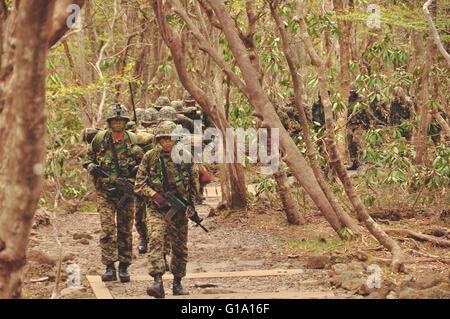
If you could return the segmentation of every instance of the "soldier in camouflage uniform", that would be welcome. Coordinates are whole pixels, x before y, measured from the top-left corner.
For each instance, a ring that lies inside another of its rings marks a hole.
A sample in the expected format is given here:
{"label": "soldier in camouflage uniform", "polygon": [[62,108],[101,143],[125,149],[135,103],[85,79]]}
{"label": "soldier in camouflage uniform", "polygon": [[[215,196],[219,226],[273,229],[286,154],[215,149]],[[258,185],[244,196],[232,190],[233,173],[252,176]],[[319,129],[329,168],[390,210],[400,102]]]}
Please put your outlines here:
{"label": "soldier in camouflage uniform", "polygon": [[311,109],[312,115],[313,127],[316,132],[319,132],[320,129],[324,127],[325,123],[324,107],[322,103],[320,93],[317,101],[313,103],[312,110]]}
{"label": "soldier in camouflage uniform", "polygon": [[411,117],[410,105],[408,100],[404,92],[403,88],[398,86],[394,88],[393,95],[393,101],[391,104],[390,113],[390,117],[389,119],[390,125],[399,126],[402,136],[409,140],[410,140],[411,136],[411,127],[404,121],[408,121]]}
{"label": "soldier in camouflage uniform", "polygon": [[[326,147],[324,140],[326,134],[325,125],[325,118],[324,107],[321,98],[320,93],[318,96],[318,100],[314,102],[311,108],[312,127],[314,131],[317,135],[317,147],[318,151],[321,156],[326,157],[327,152]],[[330,164],[325,162],[322,168],[327,174],[330,170]]]}
{"label": "soldier in camouflage uniform", "polygon": [[370,105],[369,103],[370,109],[370,113],[374,115],[371,118],[373,126],[378,125],[384,126],[388,123],[389,115],[389,111],[386,104],[383,100],[380,87],[377,83],[374,86],[373,92],[368,96],[371,100]]}
{"label": "soldier in camouflage uniform", "polygon": [[[149,133],[153,136],[155,135],[155,131],[157,124],[158,120],[160,120],[159,112],[154,108],[148,108],[143,115],[141,122],[147,133]],[[137,208],[136,213],[136,228],[140,227],[139,228],[138,232],[146,233],[148,236],[148,230],[146,218],[146,202],[142,207]],[[169,265],[167,261],[167,257],[170,253],[170,245],[169,236],[167,235],[165,236],[164,251],[164,256],[165,268],[168,272],[169,268]],[[145,243],[145,252],[147,251],[148,237],[146,237],[146,242],[141,242],[141,243],[143,249]],[[154,144],[150,147],[153,148]],[[151,149],[145,149],[147,151]]]}
{"label": "soldier in camouflage uniform", "polygon": [[370,121],[364,105],[361,102],[361,98],[357,92],[358,88],[357,84],[352,84],[350,88],[350,95],[349,95],[347,116],[348,120],[347,141],[348,149],[350,157],[351,166],[346,169],[351,170],[356,170],[361,164],[362,147],[365,145],[365,133],[369,126]]}
{"label": "soldier in camouflage uniform", "polygon": [[162,107],[167,106],[171,106],[171,103],[169,98],[165,96],[159,96],[155,102],[154,108],[159,111]]}
{"label": "soldier in camouflage uniform", "polygon": [[[138,250],[139,254],[144,254],[147,252],[148,238],[148,234],[146,222],[146,205],[145,201],[137,198],[135,200],[135,214],[134,216],[135,226],[140,238],[138,246]],[[143,121],[149,116],[145,114],[152,113],[152,111],[141,108],[136,108],[136,112],[137,124],[132,121],[128,122],[127,125],[133,132],[138,133],[151,133],[144,126]],[[156,109],[150,109],[152,110],[157,113]]]}
{"label": "soldier in camouflage uniform", "polygon": [[177,196],[192,204],[197,196],[198,188],[198,172],[195,165],[188,163],[177,164],[171,160],[171,150],[177,141],[171,139],[171,135],[176,126],[175,122],[167,121],[162,121],[156,129],[156,147],[145,154],[137,173],[135,191],[148,199],[148,219],[150,242],[150,251],[148,257],[148,272],[155,280],[147,289],[147,294],[159,298],[164,298],[165,294],[163,286],[162,277],[165,271],[163,256],[164,248],[164,236],[168,232],[172,246],[172,255],[170,269],[174,276],[173,289],[173,295],[186,295],[190,293],[181,286],[181,280],[186,274],[186,268],[188,253],[187,247],[188,225],[187,215],[178,213],[170,220],[166,220],[165,216],[169,208],[169,204],[162,195],[165,191],[172,190]]}
{"label": "soldier in camouflage uniform", "polygon": [[150,134],[154,135],[154,131],[159,117],[158,112],[155,108],[149,108],[145,110],[145,112],[142,117],[141,123],[144,128],[145,128],[146,132],[150,133]]}
{"label": "soldier in camouflage uniform", "polygon": [[291,136],[291,137],[300,135],[302,130],[301,121],[296,109],[294,107],[294,102],[292,101],[287,104],[278,107],[276,111],[284,127],[288,132]]}
{"label": "soldier in camouflage uniform", "polygon": [[172,106],[176,113],[176,124],[180,124],[184,128],[188,129],[191,134],[195,133],[194,132],[194,121],[188,117],[184,115],[184,113],[185,109],[182,101],[172,101]]}
{"label": "soldier in camouflage uniform", "polygon": [[[114,184],[117,177],[126,178],[129,182],[134,183],[133,172],[142,158],[143,154],[142,149],[136,145],[137,138],[135,134],[125,130],[126,124],[130,119],[125,108],[119,104],[115,104],[107,111],[107,120],[109,128],[98,132],[89,147],[86,161],[83,165],[94,178],[97,196],[97,208],[100,218],[102,232],[100,238],[100,243],[102,254],[102,262],[106,267],[106,271],[102,276],[102,281],[110,281],[117,280],[114,262],[119,261],[119,277],[121,282],[129,281],[130,277],[127,269],[132,260],[132,250],[133,200],[128,200],[119,206],[119,201],[123,195],[116,190]],[[103,170],[103,174],[98,171]]]}
{"label": "soldier in camouflage uniform", "polygon": [[[183,112],[185,116],[193,120],[202,120],[202,130],[210,127],[216,127],[212,121],[203,111],[198,105],[197,107],[196,101],[192,95],[186,90],[183,95],[184,110]],[[206,185],[201,184],[200,186],[199,195],[196,204],[200,204],[206,199],[204,195],[204,186]],[[202,166],[205,171],[209,170],[206,164],[202,164]],[[184,127],[183,123],[181,123]]]}
{"label": "soldier in camouflage uniform", "polygon": [[129,130],[135,131],[141,128],[141,126],[139,125],[141,121],[140,120],[145,112],[145,109],[141,108],[136,108],[138,109],[135,109],[137,123],[134,122],[134,120],[130,120],[127,124],[126,129]]}
{"label": "soldier in camouflage uniform", "polygon": [[[187,129],[192,133],[193,133],[194,129],[194,121],[177,111],[174,107],[170,106],[166,106],[162,108],[161,108],[159,112],[160,118],[161,120],[166,121],[172,121],[178,124]],[[180,107],[177,108],[180,109]]]}

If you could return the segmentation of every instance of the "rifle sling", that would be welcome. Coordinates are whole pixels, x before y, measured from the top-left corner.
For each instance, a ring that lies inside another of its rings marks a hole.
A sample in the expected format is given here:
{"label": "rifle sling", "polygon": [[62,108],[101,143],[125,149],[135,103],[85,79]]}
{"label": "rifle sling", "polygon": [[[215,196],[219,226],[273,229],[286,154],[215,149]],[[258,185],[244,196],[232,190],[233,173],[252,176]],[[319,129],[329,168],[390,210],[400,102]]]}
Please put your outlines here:
{"label": "rifle sling", "polygon": [[161,157],[162,156],[159,156],[159,160],[161,165],[163,176],[163,188],[164,192],[168,191],[169,189],[169,185],[167,175],[167,173],[164,161]]}
{"label": "rifle sling", "polygon": [[121,177],[121,172],[120,167],[118,161],[117,152],[114,146],[113,137],[111,133],[110,138],[110,145],[113,155],[113,157],[114,163],[118,171],[118,177]]}
{"label": "rifle sling", "polygon": [[[159,160],[161,165],[161,169],[163,174],[163,186],[164,192],[168,192],[169,190],[169,185],[167,175],[167,171],[165,166],[164,159],[161,158],[161,156],[159,156]],[[178,212],[176,208],[175,207],[171,207],[167,212],[165,216],[166,220],[170,221],[177,212]]]}

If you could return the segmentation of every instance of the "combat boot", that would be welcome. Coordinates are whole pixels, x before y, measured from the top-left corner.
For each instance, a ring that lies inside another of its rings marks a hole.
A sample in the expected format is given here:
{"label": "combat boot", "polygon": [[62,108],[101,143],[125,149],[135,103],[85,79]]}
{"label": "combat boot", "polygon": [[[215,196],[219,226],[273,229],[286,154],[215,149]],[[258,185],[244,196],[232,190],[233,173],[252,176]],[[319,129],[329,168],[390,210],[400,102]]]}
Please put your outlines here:
{"label": "combat boot", "polygon": [[156,298],[163,298],[166,296],[165,295],[162,278],[162,274],[157,275],[153,276],[154,280],[154,283],[150,284],[147,289],[147,294]]}
{"label": "combat boot", "polygon": [[128,272],[128,270],[129,264],[127,263],[120,262],[119,265],[119,278],[122,283],[131,281],[130,280],[130,276]]}
{"label": "combat boot", "polygon": [[146,238],[141,238],[140,242],[138,246],[138,248],[139,254],[143,254],[147,253],[147,251],[148,239]]}
{"label": "combat boot", "polygon": [[174,277],[173,286],[173,295],[189,295],[189,293],[186,289],[182,287],[181,282],[181,277]]}
{"label": "combat boot", "polygon": [[117,281],[116,270],[114,263],[112,263],[107,265],[106,271],[101,277],[102,281]]}

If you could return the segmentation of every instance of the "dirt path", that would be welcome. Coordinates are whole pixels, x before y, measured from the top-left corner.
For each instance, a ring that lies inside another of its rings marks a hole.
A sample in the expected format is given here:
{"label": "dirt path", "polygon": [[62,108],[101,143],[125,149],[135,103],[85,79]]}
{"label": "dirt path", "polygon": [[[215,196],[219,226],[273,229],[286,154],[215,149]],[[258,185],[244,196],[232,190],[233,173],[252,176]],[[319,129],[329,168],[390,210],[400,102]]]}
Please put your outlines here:
{"label": "dirt path", "polygon": [[[304,260],[297,258],[288,258],[288,252],[281,246],[279,238],[236,221],[226,220],[219,216],[206,218],[211,207],[217,203],[217,198],[211,197],[197,208],[200,216],[204,218],[203,224],[209,229],[209,234],[190,222],[188,249],[189,249],[188,276],[183,282],[191,294],[189,298],[350,298],[351,294],[334,291],[323,281],[327,276],[320,270],[306,269]],[[81,278],[81,286],[86,287],[80,297],[93,298],[97,297],[86,276],[97,281],[105,267],[100,263],[100,249],[98,244],[100,231],[99,216],[95,213],[58,214],[56,226],[63,249],[62,280],[61,289],[65,289],[68,276],[66,268],[70,265],[79,266]],[[25,274],[25,297],[34,298],[50,298],[54,285],[54,272],[58,258],[58,250],[52,226],[40,226],[32,232],[29,248],[29,259]],[[100,287],[107,288],[112,298],[148,298],[145,293],[146,287],[151,280],[146,271],[147,259],[145,255],[139,255],[137,249],[138,235],[134,228],[133,233],[134,259],[130,271],[132,282],[124,284],[117,282],[104,284],[100,282]],[[171,287],[171,274],[166,274],[165,288],[168,299],[172,296]]]}
{"label": "dirt path", "polygon": [[[438,260],[418,256],[415,263],[408,265],[408,273],[394,274],[387,267],[380,264],[381,288],[368,289],[364,286],[371,273],[367,270],[372,261],[360,262],[358,255],[351,252],[360,249],[361,243],[347,243],[340,241],[320,214],[313,211],[306,212],[309,224],[302,226],[287,226],[282,212],[263,210],[259,212],[234,213],[232,219],[221,216],[208,217],[211,208],[216,206],[218,199],[213,189],[204,204],[197,207],[200,216],[204,218],[203,225],[209,229],[208,234],[189,221],[189,258],[186,278],[182,281],[191,294],[186,298],[219,299],[247,299],[280,298],[284,299],[319,298],[450,298],[449,276],[447,259]],[[137,252],[138,234],[133,228],[133,263],[130,268],[131,282],[123,284],[119,282],[102,283],[100,277],[105,268],[100,261],[100,249],[99,245],[100,227],[99,217],[95,212],[77,213],[58,213],[56,220],[51,219],[51,225],[46,225],[46,218],[35,218],[35,222],[44,223],[32,230],[29,244],[27,265],[24,271],[24,298],[50,298],[54,289],[59,251],[53,229],[55,225],[62,248],[62,274],[60,287],[63,298],[114,298],[118,299],[149,298],[146,294],[146,287],[152,279],[147,273],[147,257]],[[76,278],[76,271],[70,274],[70,267],[79,271],[80,289],[67,289],[67,278]],[[375,256],[389,258],[388,254],[379,248],[375,242],[365,247]],[[166,298],[173,298],[171,289],[172,275],[166,272],[164,279]],[[434,254],[443,253],[442,249],[423,243],[421,249]],[[299,246],[293,248],[285,243],[293,241]],[[418,228],[425,228],[429,224],[420,225],[417,218]],[[404,222],[411,224],[412,218]],[[261,201],[262,208],[267,206]],[[317,260],[315,252],[319,252]]]}

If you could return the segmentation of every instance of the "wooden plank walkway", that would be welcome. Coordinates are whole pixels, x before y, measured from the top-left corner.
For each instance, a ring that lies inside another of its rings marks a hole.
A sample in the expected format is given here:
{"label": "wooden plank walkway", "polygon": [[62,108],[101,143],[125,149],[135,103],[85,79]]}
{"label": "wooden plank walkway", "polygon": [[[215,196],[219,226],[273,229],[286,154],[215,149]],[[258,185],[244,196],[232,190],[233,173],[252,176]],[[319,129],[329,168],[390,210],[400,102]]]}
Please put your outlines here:
{"label": "wooden plank walkway", "polygon": [[[245,292],[214,294],[200,294],[184,296],[177,296],[167,295],[166,298],[181,299],[307,299],[330,298],[335,298],[334,292],[328,291],[321,291],[317,292],[305,291],[283,291],[281,292],[259,292],[257,293]],[[188,273],[185,278],[190,279],[215,278],[246,277],[258,277],[277,276],[301,274],[305,271],[302,269],[272,269],[270,270],[253,270],[245,271],[223,272],[218,272]],[[86,276],[97,299],[115,299],[105,284],[101,280],[101,276]],[[148,275],[131,275],[131,281],[149,281],[153,279]],[[146,295],[134,297],[122,296],[118,299],[142,299],[153,298]],[[170,273],[166,273],[162,279],[172,279],[173,277]]]}

